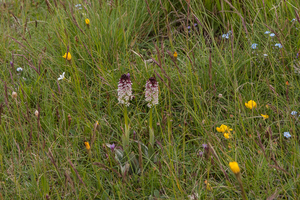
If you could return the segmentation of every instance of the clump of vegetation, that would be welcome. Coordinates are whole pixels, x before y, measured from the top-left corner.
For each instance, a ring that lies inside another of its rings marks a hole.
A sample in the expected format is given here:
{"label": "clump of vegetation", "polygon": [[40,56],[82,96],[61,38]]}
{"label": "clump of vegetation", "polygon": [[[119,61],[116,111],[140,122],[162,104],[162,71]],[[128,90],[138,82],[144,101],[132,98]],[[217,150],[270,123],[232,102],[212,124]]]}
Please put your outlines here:
{"label": "clump of vegetation", "polygon": [[300,22],[298,1],[263,0],[245,1],[240,0],[202,1],[116,1],[51,1],[34,0],[30,1],[12,1],[0,3],[0,68],[0,132],[0,198],[53,199],[254,199],[297,199],[300,192],[299,173],[300,157],[299,130],[299,83],[300,63],[299,38]]}

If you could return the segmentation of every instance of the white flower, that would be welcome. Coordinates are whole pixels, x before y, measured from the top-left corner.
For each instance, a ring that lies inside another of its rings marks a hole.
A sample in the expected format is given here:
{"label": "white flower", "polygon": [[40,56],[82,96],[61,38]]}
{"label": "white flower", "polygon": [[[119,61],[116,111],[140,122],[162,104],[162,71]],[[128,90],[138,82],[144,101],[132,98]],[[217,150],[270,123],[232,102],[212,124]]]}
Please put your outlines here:
{"label": "white flower", "polygon": [[293,22],[297,19],[294,18],[290,21]]}
{"label": "white flower", "polygon": [[263,54],[264,58],[265,57],[269,56],[267,54]]}
{"label": "white flower", "polygon": [[14,90],[12,93],[12,96],[15,100],[17,98],[17,94]]}
{"label": "white flower", "polygon": [[280,43],[276,43],[275,46],[275,47],[282,48],[282,45]]}
{"label": "white flower", "polygon": [[132,90],[132,85],[130,77],[130,76],[129,72],[128,74],[123,74],[120,79],[119,81],[118,88],[118,100],[120,104],[124,104],[128,107],[130,105],[129,101],[133,99]]}
{"label": "white flower", "polygon": [[270,34],[270,31],[267,31],[263,34]]}
{"label": "white flower", "polygon": [[152,77],[147,80],[145,88],[145,101],[149,103],[147,105],[150,109],[153,106],[158,104],[158,83],[155,78],[156,77]]}
{"label": "white flower", "polygon": [[253,43],[251,46],[252,49],[257,49],[258,44],[257,43]]}
{"label": "white flower", "polygon": [[38,119],[39,114],[38,110],[35,111],[35,115]]}
{"label": "white flower", "polygon": [[77,7],[75,8],[82,9],[81,6],[81,4],[78,4],[74,6]]}
{"label": "white flower", "polygon": [[229,35],[227,34],[223,34],[222,37],[223,38],[229,39]]}
{"label": "white flower", "polygon": [[292,111],[291,114],[291,115],[296,116],[297,114],[297,112],[296,111]]}
{"label": "white flower", "polygon": [[197,200],[199,196],[198,193],[195,193],[191,195],[188,195],[189,200]]}
{"label": "white flower", "polygon": [[64,74],[65,76],[65,72],[64,71],[62,75],[60,75],[60,77],[56,80],[61,80],[65,79]]}
{"label": "white flower", "polygon": [[20,67],[16,69],[18,73],[19,72],[22,72],[24,70]]}
{"label": "white flower", "polygon": [[284,132],[284,137],[288,138],[292,137],[291,136],[289,132]]}
{"label": "white flower", "polygon": [[275,35],[276,34],[272,33],[271,32],[270,37],[274,37]]}

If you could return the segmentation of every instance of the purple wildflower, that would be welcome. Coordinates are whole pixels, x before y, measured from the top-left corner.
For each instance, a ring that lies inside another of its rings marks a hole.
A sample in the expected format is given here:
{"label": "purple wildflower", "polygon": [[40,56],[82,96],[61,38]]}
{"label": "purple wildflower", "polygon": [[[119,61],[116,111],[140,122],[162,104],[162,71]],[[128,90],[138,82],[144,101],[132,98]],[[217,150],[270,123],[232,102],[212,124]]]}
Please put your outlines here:
{"label": "purple wildflower", "polygon": [[152,77],[147,80],[145,88],[145,101],[149,103],[147,105],[150,109],[153,106],[158,104],[158,83],[155,78],[156,77]]}
{"label": "purple wildflower", "polygon": [[136,136],[136,131],[133,131],[133,140],[135,140]]}
{"label": "purple wildflower", "polygon": [[126,105],[124,106],[128,106],[130,105],[129,101],[132,100],[133,97],[132,92],[132,83],[130,78],[130,74],[129,73],[127,74],[123,74],[120,79],[119,81],[118,88],[118,97],[119,103],[124,104]]}
{"label": "purple wildflower", "polygon": [[115,146],[114,142],[113,144],[111,144],[109,148],[112,150],[110,151],[114,151],[115,147]]}
{"label": "purple wildflower", "polygon": [[203,145],[202,143],[203,148],[206,149],[208,148],[208,145],[204,143]]}
{"label": "purple wildflower", "polygon": [[204,153],[205,152],[199,151],[198,154],[199,157],[202,157]]}

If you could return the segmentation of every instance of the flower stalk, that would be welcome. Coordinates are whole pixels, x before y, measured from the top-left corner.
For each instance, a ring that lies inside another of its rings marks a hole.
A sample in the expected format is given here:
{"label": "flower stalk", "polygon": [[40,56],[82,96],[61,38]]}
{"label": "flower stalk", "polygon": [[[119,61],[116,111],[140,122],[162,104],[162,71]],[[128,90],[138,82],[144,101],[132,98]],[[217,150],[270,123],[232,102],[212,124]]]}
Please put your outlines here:
{"label": "flower stalk", "polygon": [[128,116],[127,108],[125,105],[124,110],[124,115],[125,127],[125,131],[122,141],[123,147],[125,151],[128,151],[129,145],[129,131]]}
{"label": "flower stalk", "polygon": [[245,192],[242,182],[241,174],[240,169],[237,162],[230,162],[229,164],[230,168],[235,175],[241,189],[242,195],[243,200],[248,200],[248,199]]}
{"label": "flower stalk", "polygon": [[118,99],[120,104],[124,104],[124,113],[125,129],[124,133],[122,136],[122,142],[124,150],[128,153],[129,151],[129,128],[127,107],[130,105],[129,101],[132,100],[133,97],[132,92],[132,85],[130,77],[130,76],[129,72],[128,74],[123,74],[120,79],[119,81],[118,88]]}
{"label": "flower stalk", "polygon": [[153,119],[153,107],[158,104],[158,82],[157,82],[155,77],[152,77],[148,79],[145,86],[145,101],[149,103],[146,105],[150,108],[149,117],[149,148],[148,146],[149,152],[149,156],[152,157],[154,152],[155,139],[154,138]]}
{"label": "flower stalk", "polygon": [[152,116],[153,108],[150,108],[149,119],[149,135],[150,141],[149,141],[151,146],[154,147],[154,132],[152,124],[153,124],[152,119],[153,117]]}

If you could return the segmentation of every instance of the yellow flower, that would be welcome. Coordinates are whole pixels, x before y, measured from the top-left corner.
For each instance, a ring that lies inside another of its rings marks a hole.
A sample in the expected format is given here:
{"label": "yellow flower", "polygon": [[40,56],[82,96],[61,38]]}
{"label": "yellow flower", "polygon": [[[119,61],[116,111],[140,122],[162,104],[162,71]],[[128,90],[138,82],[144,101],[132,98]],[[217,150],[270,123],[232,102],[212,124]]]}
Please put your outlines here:
{"label": "yellow flower", "polygon": [[173,55],[176,60],[178,56],[178,55],[176,51],[175,51]]}
{"label": "yellow flower", "polygon": [[225,139],[229,139],[231,136],[231,134],[229,133],[224,133],[224,135]]}
{"label": "yellow flower", "polygon": [[240,171],[240,169],[237,162],[229,162],[230,169],[231,169],[234,174],[238,174]]}
{"label": "yellow flower", "polygon": [[90,20],[89,19],[85,19],[85,22],[88,26],[90,24]]}
{"label": "yellow flower", "polygon": [[90,147],[89,142],[84,142],[85,145],[87,150],[90,150]]}
{"label": "yellow flower", "polygon": [[261,114],[261,115],[264,119],[268,119],[269,117],[270,116],[266,115]]}
{"label": "yellow flower", "polygon": [[208,191],[212,191],[212,188],[206,179],[204,182],[204,183],[206,187],[206,188]]}
{"label": "yellow flower", "polygon": [[65,55],[63,56],[62,57],[70,61],[71,59],[71,55],[69,51],[67,56],[67,53],[63,54]]}
{"label": "yellow flower", "polygon": [[230,128],[230,127],[223,124],[221,126],[216,128],[217,131],[223,133],[232,131],[233,129]]}
{"label": "yellow flower", "polygon": [[250,109],[256,108],[257,106],[256,102],[252,100],[248,101],[248,103],[245,103],[245,106]]}
{"label": "yellow flower", "polygon": [[267,103],[266,108],[269,109],[269,105]]}

